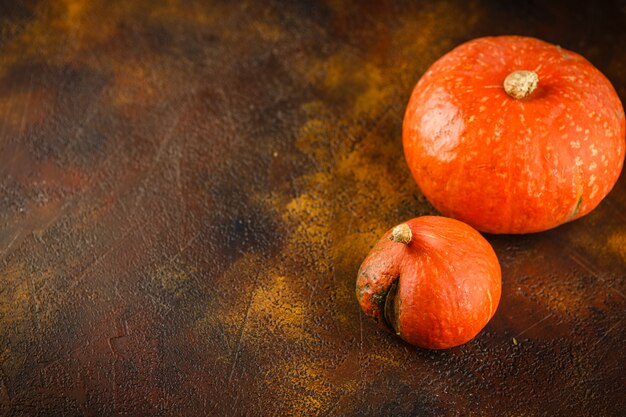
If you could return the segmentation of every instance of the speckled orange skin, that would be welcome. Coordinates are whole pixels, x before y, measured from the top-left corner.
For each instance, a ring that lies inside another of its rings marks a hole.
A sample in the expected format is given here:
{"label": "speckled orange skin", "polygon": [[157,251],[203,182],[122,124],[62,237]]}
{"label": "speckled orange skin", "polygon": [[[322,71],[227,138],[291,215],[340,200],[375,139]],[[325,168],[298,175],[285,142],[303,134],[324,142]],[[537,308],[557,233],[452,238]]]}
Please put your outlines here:
{"label": "speckled orange skin", "polygon": [[[434,63],[417,84],[409,101],[403,124],[403,145],[409,168],[425,196],[443,214],[459,219],[484,232],[497,233],[525,233],[543,231],[580,217],[594,209],[609,192],[617,180],[623,166],[625,145],[625,123],[622,105],[610,82],[591,64],[580,55],[537,39],[517,36],[482,37],[461,45]],[[502,81],[514,70],[533,70],[539,77],[538,87],[529,97],[519,100],[506,95]]]}
{"label": "speckled orange skin", "polygon": [[[406,221],[414,236],[409,244],[397,243],[389,240],[390,229],[371,251],[362,264],[357,277],[356,294],[363,311],[378,322],[393,328],[399,336],[410,344],[429,349],[445,349],[463,344],[474,338],[493,316],[498,306],[501,294],[501,272],[497,257],[491,246],[476,230],[457,220],[435,216],[425,216]],[[394,283],[398,285],[394,303],[394,317],[391,324],[385,317],[384,311],[387,295]]]}

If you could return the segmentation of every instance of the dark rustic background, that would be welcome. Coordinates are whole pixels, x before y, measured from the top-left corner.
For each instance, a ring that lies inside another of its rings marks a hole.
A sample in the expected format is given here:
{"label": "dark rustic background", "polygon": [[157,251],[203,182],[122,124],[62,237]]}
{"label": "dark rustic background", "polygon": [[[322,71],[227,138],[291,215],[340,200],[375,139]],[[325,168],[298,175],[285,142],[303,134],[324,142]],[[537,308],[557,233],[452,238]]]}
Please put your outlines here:
{"label": "dark rustic background", "polygon": [[293,415],[328,416],[535,416],[626,416],[625,338],[626,246],[626,179],[624,175],[607,199],[588,217],[545,233],[523,236],[489,236],[503,267],[503,295],[498,313],[484,331],[467,345],[446,351],[425,351],[408,346],[361,316],[352,291],[359,263],[384,230],[408,218],[433,212],[411,179],[402,155],[401,128],[404,108],[414,83],[433,61],[459,43],[481,35],[520,34],[537,36],[583,54],[604,72],[626,100],[626,1],[585,2],[371,1],[209,1],[7,0],[0,2],[0,414],[8,416]]}

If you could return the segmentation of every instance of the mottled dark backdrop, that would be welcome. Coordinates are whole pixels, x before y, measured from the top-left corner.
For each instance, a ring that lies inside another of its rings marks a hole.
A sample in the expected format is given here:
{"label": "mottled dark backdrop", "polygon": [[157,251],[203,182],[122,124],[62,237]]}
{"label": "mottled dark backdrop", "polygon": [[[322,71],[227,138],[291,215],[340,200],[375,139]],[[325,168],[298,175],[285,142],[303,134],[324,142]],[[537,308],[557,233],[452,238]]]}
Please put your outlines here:
{"label": "mottled dark backdrop", "polygon": [[415,349],[379,329],[360,314],[353,292],[355,275],[361,260],[383,231],[402,220],[433,212],[412,180],[403,159],[400,136],[403,111],[413,85],[434,60],[462,41],[488,34],[531,34],[581,53],[601,68],[626,100],[626,2],[530,2],[427,1],[398,3],[389,1],[209,1],[7,0],[0,2],[0,416],[292,415],[337,416],[535,416],[617,416],[626,414],[625,340],[626,336],[626,176],[590,216],[546,233],[524,236],[488,236],[503,265],[503,295],[499,311],[483,333],[465,346],[440,352]]}

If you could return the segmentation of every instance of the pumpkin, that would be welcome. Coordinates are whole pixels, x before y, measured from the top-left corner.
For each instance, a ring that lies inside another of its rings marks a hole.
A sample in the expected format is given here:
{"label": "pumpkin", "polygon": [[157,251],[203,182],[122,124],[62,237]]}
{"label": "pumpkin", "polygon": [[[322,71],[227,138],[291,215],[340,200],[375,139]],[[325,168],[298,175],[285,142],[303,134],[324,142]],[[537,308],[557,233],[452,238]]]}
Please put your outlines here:
{"label": "pumpkin", "polygon": [[388,231],[373,248],[360,267],[356,283],[356,296],[364,313],[395,333],[408,343],[428,349],[444,349],[463,344],[474,338],[493,316],[498,306],[501,293],[501,272],[497,257],[489,243],[473,228],[457,220],[436,216],[423,216],[408,221]]}
{"label": "pumpkin", "polygon": [[443,214],[461,220],[482,231],[493,233],[526,233],[547,230],[585,215],[595,208],[616,183],[623,165],[625,146],[625,124],[623,107],[612,85],[592,64],[576,53],[534,38],[514,36],[477,38],[459,46],[434,63],[416,84],[407,107],[403,124],[403,144],[407,163],[425,197]]}

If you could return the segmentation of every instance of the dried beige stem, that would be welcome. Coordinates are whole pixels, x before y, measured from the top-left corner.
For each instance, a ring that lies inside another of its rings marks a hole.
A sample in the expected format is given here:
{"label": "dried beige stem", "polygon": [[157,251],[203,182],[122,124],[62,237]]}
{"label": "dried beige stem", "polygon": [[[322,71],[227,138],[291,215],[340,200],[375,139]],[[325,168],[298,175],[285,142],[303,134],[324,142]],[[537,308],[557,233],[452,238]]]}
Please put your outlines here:
{"label": "dried beige stem", "polygon": [[503,85],[505,90],[508,95],[516,99],[523,99],[531,95],[536,88],[539,80],[538,76],[534,71],[521,70],[510,72],[510,74],[505,78]]}
{"label": "dried beige stem", "polygon": [[411,241],[412,237],[412,232],[407,224],[400,224],[393,229],[389,239],[397,243],[407,244]]}

